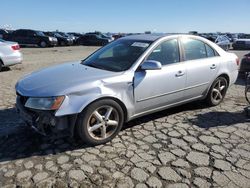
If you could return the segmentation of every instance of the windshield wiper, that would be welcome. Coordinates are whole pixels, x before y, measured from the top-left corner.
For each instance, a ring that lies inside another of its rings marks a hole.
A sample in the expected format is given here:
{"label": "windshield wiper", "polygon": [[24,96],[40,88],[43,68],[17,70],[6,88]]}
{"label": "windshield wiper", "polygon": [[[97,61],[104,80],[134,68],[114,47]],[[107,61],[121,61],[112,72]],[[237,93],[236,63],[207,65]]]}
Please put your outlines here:
{"label": "windshield wiper", "polygon": [[96,64],[92,63],[90,64],[82,64],[84,65],[95,68],[99,69],[106,70],[105,68]]}

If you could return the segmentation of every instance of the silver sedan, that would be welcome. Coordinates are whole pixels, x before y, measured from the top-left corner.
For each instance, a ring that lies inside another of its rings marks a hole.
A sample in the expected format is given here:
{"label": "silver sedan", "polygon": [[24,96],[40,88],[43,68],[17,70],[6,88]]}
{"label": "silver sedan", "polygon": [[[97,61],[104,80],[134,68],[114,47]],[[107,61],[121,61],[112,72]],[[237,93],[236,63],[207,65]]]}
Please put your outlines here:
{"label": "silver sedan", "polygon": [[109,141],[117,135],[124,123],[138,117],[196,100],[204,100],[210,107],[221,103],[229,86],[235,82],[238,74],[239,61],[236,55],[225,51],[215,44],[202,37],[186,35],[135,35],[119,39],[105,46],[80,62],[74,62],[52,67],[27,75],[16,84],[17,100],[17,109],[23,119],[33,128],[46,136],[52,132],[64,131],[72,136],[76,133],[84,142],[93,145],[102,144]]}
{"label": "silver sedan", "polygon": [[21,63],[23,58],[22,57],[22,53],[20,51],[20,46],[15,42],[3,41],[5,40],[0,39],[0,72],[3,66],[4,67],[5,67]]}

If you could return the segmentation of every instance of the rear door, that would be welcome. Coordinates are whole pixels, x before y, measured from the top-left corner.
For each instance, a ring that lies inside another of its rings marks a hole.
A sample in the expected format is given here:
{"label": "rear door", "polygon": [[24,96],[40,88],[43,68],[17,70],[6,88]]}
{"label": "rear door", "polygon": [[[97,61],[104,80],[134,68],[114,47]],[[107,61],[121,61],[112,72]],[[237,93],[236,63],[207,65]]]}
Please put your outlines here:
{"label": "rear door", "polygon": [[202,41],[193,38],[183,37],[181,41],[185,63],[187,75],[187,78],[185,92],[185,98],[187,99],[199,97],[205,94],[207,90],[211,84],[215,79],[220,65],[220,61],[218,55],[214,49],[207,44]]}

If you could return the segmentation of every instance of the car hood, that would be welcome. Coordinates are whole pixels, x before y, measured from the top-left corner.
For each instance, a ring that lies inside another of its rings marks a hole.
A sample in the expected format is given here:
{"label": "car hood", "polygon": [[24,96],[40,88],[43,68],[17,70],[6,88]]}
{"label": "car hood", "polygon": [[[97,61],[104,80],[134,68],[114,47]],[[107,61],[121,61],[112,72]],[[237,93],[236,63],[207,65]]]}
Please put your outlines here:
{"label": "car hood", "polygon": [[75,62],[71,63],[68,63],[55,66],[44,69],[30,74],[22,78],[16,85],[16,91],[20,94],[24,96],[35,97],[44,97],[65,95],[83,90],[90,87],[90,85],[95,85],[100,83],[103,79],[121,75],[122,73],[113,72],[94,68],[87,66],[83,65],[79,62]]}

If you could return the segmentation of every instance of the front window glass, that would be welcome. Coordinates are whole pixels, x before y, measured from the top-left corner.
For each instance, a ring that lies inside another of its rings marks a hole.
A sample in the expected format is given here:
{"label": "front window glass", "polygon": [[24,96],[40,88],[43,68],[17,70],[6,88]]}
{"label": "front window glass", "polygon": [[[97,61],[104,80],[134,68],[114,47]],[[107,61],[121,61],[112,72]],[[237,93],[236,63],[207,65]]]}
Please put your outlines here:
{"label": "front window glass", "polygon": [[96,52],[83,61],[82,64],[85,65],[101,69],[118,72],[128,70],[134,63],[150,45],[152,43],[149,41],[125,40],[118,40],[107,45]]}
{"label": "front window glass", "polygon": [[38,31],[35,33],[39,36],[45,36],[45,35],[42,31]]}
{"label": "front window glass", "polygon": [[176,39],[170,39],[172,40],[165,41],[163,42],[153,50],[153,52],[148,56],[147,60],[153,60],[158,61],[163,65],[165,65],[178,62],[180,61],[179,50],[178,44],[178,40]]}
{"label": "front window glass", "polygon": [[205,58],[207,57],[206,51],[204,43],[198,40],[187,38],[183,38],[182,41],[184,49],[185,56],[185,60],[193,60]]}
{"label": "front window glass", "polygon": [[55,33],[55,36],[58,37],[64,37],[58,33]]}

